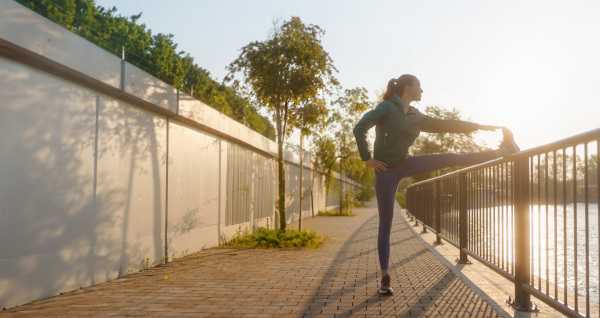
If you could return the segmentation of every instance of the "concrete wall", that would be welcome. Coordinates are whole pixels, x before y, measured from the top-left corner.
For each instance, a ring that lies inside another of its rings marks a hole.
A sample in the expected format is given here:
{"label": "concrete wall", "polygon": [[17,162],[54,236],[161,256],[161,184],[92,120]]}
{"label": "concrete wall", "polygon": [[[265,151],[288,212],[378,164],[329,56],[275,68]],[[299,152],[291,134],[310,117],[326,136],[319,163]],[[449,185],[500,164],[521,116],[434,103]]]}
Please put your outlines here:
{"label": "concrete wall", "polygon": [[[222,237],[231,237],[238,228],[278,224],[274,207],[276,172],[275,166],[276,144],[235,121],[84,40],[13,1],[0,1],[0,307],[8,308],[82,287],[106,281],[162,261],[218,245]],[[287,189],[287,223],[299,219],[299,159],[288,152],[286,157]],[[231,147],[241,147],[253,163],[249,185],[232,177],[232,166],[246,159],[227,158]],[[228,189],[249,188],[252,202],[263,202],[245,209],[227,210],[227,202],[235,199]],[[325,199],[324,176],[317,174],[313,198],[316,212],[337,204],[337,198]],[[258,168],[275,173],[269,184],[256,178]],[[227,213],[240,214],[246,221],[235,224],[225,224]],[[304,192],[310,188],[311,166],[305,163],[304,176]],[[310,195],[303,202],[303,217],[311,217]]]}

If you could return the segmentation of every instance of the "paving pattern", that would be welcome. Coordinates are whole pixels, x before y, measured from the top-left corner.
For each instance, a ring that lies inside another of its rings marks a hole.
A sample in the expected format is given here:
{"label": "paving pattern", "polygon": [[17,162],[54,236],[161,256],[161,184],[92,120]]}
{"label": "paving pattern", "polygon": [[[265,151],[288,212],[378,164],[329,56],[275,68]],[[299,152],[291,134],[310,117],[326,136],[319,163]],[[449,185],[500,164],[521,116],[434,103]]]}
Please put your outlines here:
{"label": "paving pattern", "polygon": [[396,317],[500,317],[497,312],[464,284],[421,243],[397,212],[392,230],[390,273],[395,294],[391,296],[378,294],[380,278],[376,246],[378,219],[375,203],[371,202],[369,206],[355,210],[356,217],[317,217],[303,220],[303,228],[313,229],[327,239],[320,249],[301,249],[281,250],[271,249],[239,250],[215,248],[196,253],[162,266],[114,280],[0,312],[0,316],[15,317],[102,317],[147,316],[170,317],[368,317],[373,316]]}

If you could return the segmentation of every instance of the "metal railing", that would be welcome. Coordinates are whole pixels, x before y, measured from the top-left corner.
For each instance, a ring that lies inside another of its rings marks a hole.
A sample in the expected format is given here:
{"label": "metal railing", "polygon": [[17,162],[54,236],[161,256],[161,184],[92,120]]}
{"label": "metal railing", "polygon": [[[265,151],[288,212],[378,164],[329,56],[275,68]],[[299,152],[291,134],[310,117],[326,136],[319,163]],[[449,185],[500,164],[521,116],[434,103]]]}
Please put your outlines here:
{"label": "metal railing", "polygon": [[600,129],[592,131],[485,163],[411,185],[407,190],[407,203],[408,213],[436,233],[438,243],[443,239],[460,249],[460,258],[456,261],[468,263],[468,255],[481,262],[515,284],[515,295],[511,305],[520,310],[531,310],[531,295],[570,317],[595,316],[599,315],[600,237],[599,232],[600,216],[598,212],[599,178]]}

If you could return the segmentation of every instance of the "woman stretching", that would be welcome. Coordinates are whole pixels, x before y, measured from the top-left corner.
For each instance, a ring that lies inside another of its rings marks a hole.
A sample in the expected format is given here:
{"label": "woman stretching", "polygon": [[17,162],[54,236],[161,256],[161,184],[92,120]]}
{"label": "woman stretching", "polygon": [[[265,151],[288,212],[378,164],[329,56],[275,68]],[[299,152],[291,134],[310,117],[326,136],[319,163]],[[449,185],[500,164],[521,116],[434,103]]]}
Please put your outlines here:
{"label": "woman stretching", "polygon": [[[376,108],[366,113],[353,129],[361,159],[375,170],[376,180],[375,185],[379,216],[379,225],[377,246],[382,278],[379,293],[392,295],[391,279],[388,272],[390,249],[390,237],[395,196],[399,182],[403,178],[453,166],[461,165],[465,166],[478,164],[520,151],[514,140],[512,133],[504,127],[472,123],[463,121],[438,119],[426,116],[410,105],[414,101],[420,101],[423,90],[418,79],[412,75],[406,74],[389,81],[383,100]],[[494,130],[502,128],[503,140],[498,150],[467,154],[434,154],[409,156],[408,149],[419,135],[421,131],[435,133],[468,133],[478,130]],[[377,126],[373,157],[371,157],[365,135],[373,126]]]}

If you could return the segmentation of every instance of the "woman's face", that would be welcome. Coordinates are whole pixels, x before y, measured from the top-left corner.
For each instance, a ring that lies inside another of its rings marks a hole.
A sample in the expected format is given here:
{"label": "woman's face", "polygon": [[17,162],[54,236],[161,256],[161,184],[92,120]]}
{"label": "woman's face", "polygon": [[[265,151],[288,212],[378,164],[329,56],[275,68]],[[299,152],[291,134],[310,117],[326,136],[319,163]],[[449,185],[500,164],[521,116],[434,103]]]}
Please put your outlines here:
{"label": "woman's face", "polygon": [[420,82],[419,80],[415,80],[415,82],[411,85],[406,86],[406,89],[405,94],[408,94],[408,98],[409,96],[412,101],[420,101],[421,99],[421,93],[422,95],[423,91],[421,88]]}

